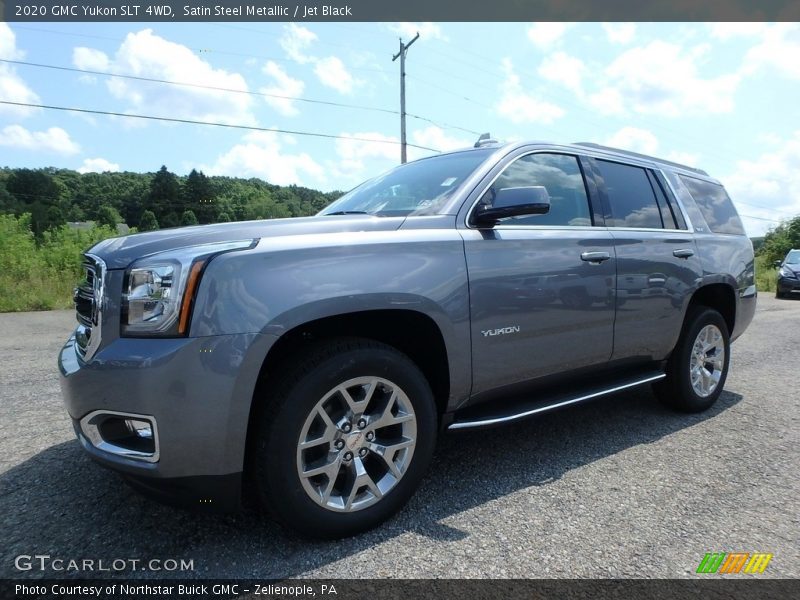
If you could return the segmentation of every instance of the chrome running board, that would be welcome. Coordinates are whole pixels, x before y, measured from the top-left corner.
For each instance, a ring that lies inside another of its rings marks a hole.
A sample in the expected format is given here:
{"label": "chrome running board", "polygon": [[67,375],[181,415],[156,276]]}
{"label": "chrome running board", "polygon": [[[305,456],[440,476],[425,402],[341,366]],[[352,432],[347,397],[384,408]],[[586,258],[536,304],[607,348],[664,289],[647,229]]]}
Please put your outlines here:
{"label": "chrome running board", "polygon": [[[508,414],[492,415],[462,420],[456,415],[455,421],[448,426],[449,430],[467,429],[493,426],[515,421],[560,408],[618,392],[623,390],[659,380],[667,376],[662,372],[651,372],[645,375],[641,375],[634,379],[629,379],[619,382],[611,387],[596,388],[582,391],[578,396],[561,396],[555,399],[551,398],[545,401],[531,402],[523,406],[516,405],[516,410]],[[496,407],[494,413],[501,412],[502,408]]]}

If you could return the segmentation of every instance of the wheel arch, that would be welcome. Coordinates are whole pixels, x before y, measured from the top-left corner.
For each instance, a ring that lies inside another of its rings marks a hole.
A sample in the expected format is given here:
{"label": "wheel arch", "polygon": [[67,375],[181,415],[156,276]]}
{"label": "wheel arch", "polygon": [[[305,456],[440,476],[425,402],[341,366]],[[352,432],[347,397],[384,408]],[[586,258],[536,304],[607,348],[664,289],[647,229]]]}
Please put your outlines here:
{"label": "wheel arch", "polygon": [[259,382],[265,382],[282,370],[280,366],[302,351],[303,345],[315,341],[340,337],[358,337],[384,343],[397,349],[405,354],[420,368],[430,385],[440,414],[446,409],[451,391],[451,367],[448,349],[440,326],[431,316],[417,310],[401,309],[371,309],[326,316],[301,323],[288,330],[272,345],[264,359],[259,376]]}
{"label": "wheel arch", "polygon": [[710,282],[700,286],[692,295],[688,304],[686,314],[688,315],[689,310],[692,306],[703,305],[718,311],[721,314],[727,325],[729,334],[732,336],[736,322],[736,315],[737,305],[735,288],[732,284],[725,282],[717,281],[715,282]]}

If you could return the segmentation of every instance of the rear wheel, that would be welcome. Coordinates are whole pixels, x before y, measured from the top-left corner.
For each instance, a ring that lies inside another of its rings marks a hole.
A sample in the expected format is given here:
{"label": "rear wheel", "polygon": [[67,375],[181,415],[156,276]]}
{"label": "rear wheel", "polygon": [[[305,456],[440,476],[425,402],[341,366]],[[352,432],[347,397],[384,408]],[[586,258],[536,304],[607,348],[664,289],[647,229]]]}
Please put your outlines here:
{"label": "rear wheel", "polygon": [[399,510],[415,491],[432,457],[436,434],[436,411],[432,394],[424,376],[409,358],[389,346],[368,340],[344,339],[324,343],[311,349],[296,367],[285,372],[274,385],[259,419],[254,454],[254,479],[261,503],[283,524],[311,537],[332,538],[348,536],[376,526]]}
{"label": "rear wheel", "polygon": [[694,306],[689,309],[681,336],[667,364],[666,378],[654,384],[654,390],[660,401],[671,408],[685,412],[699,412],[710,408],[721,394],[727,377],[730,360],[730,339],[727,325],[724,319],[718,311],[704,306]]}

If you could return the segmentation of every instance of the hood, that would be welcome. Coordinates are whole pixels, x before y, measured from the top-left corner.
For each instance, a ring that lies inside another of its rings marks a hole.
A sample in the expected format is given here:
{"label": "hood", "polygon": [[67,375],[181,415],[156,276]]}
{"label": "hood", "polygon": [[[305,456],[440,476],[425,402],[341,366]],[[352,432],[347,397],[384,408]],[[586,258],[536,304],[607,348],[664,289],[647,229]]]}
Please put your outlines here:
{"label": "hood", "polygon": [[185,247],[211,243],[270,237],[363,231],[393,231],[401,226],[406,217],[377,217],[369,215],[332,215],[281,219],[235,222],[167,229],[108,239],[96,244],[88,252],[102,259],[110,270],[127,268],[133,261],[152,254]]}
{"label": "hood", "polygon": [[785,263],[780,267],[782,268],[792,272],[797,276],[800,276],[800,263]]}

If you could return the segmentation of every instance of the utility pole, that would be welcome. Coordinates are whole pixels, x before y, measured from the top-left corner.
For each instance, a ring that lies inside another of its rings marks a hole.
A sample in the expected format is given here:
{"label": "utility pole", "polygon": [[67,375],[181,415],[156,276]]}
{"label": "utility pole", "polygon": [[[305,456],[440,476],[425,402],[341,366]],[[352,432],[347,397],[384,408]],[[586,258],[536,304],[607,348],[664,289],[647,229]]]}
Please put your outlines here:
{"label": "utility pole", "polygon": [[401,115],[401,164],[407,163],[406,120],[405,97],[405,59],[408,48],[421,36],[418,32],[415,37],[409,43],[404,44],[402,38],[400,38],[400,50],[392,59],[393,63],[399,56],[400,60],[400,93]]}

